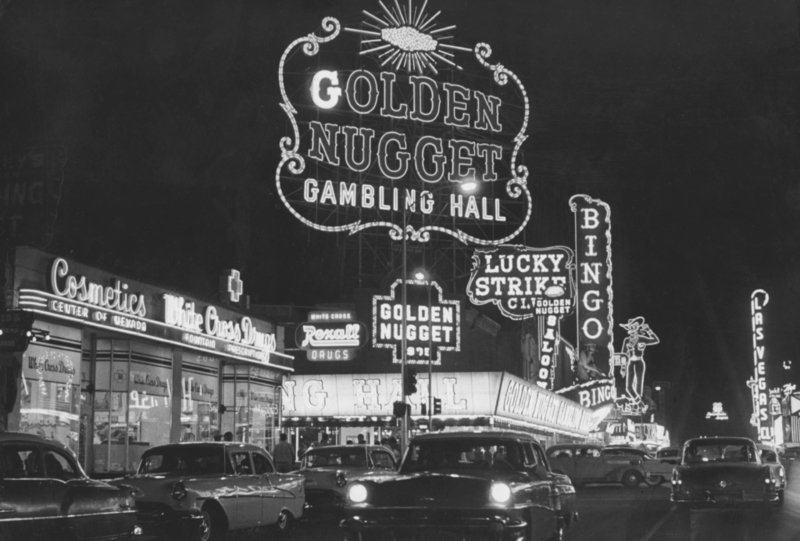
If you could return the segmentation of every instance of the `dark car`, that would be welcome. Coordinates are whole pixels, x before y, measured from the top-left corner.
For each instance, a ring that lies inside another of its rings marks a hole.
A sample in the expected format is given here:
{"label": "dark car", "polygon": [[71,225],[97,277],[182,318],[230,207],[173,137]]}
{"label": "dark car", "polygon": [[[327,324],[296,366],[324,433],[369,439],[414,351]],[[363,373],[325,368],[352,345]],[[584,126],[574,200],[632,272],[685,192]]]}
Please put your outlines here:
{"label": "dark car", "polygon": [[414,537],[427,528],[436,528],[437,534],[455,533],[459,539],[479,538],[544,540],[561,539],[564,531],[576,517],[574,510],[575,492],[568,478],[551,472],[541,445],[529,434],[507,431],[464,431],[421,435],[413,439],[404,457],[397,475],[377,476],[352,482],[348,485],[345,518],[341,524],[350,540],[380,538],[385,534],[397,540]]}
{"label": "dark car", "polygon": [[69,450],[59,443],[28,434],[2,433],[0,437],[0,457],[2,469],[0,481],[0,539],[11,541],[34,539],[129,540],[137,532],[135,502],[132,487],[115,487],[105,483],[89,479]]}
{"label": "dark car", "polygon": [[700,438],[689,440],[683,446],[681,464],[674,469],[672,480],[672,501],[678,504],[682,514],[686,519],[691,509],[742,507],[765,509],[772,505],[778,505],[780,501],[778,482],[770,466],[762,462],[756,444],[750,439],[738,437],[726,438]]}
{"label": "dark car", "polygon": [[346,485],[348,480],[395,472],[397,467],[392,451],[386,447],[374,445],[347,445],[343,446],[324,446],[312,448],[305,453],[298,473],[305,478],[306,497],[305,502],[305,518],[319,518],[328,515],[339,515],[343,508],[346,495]]}
{"label": "dark car", "polygon": [[647,475],[643,463],[651,457],[644,451],[625,446],[612,446],[606,447],[596,444],[574,443],[576,444],[557,444],[547,448],[547,456],[554,470],[567,475],[577,485],[592,483],[621,483],[627,487],[636,487],[644,481]]}
{"label": "dark car", "polygon": [[767,464],[772,470],[776,481],[776,486],[778,491],[781,504],[784,498],[784,491],[787,484],[787,477],[785,468],[781,462],[777,448],[773,446],[764,444],[757,444],[758,449],[762,463]]}

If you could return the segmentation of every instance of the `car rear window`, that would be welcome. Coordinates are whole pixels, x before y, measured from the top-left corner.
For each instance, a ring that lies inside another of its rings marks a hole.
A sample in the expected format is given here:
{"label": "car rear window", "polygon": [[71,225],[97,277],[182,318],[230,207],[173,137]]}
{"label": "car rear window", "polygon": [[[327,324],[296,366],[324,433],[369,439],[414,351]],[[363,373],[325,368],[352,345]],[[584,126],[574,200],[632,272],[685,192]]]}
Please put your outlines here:
{"label": "car rear window", "polygon": [[307,452],[303,459],[302,468],[313,468],[335,466],[365,467],[367,463],[366,450],[360,448],[323,448],[317,449]]}
{"label": "car rear window", "polygon": [[684,462],[689,464],[693,463],[714,462],[757,462],[756,454],[756,450],[753,445],[748,442],[735,441],[729,440],[713,440],[703,441],[701,440],[687,445],[684,452]]}
{"label": "car rear window", "polygon": [[183,472],[195,474],[224,474],[224,450],[221,446],[207,447],[188,445],[186,446],[157,448],[147,452],[143,455],[138,472],[142,474]]}

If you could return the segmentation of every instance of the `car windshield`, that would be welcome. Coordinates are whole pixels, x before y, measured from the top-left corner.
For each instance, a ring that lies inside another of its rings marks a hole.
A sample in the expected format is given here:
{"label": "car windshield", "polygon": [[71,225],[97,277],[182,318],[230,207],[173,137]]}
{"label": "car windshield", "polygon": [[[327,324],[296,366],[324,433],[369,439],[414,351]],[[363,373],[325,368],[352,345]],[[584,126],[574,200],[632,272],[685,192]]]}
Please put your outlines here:
{"label": "car windshield", "polygon": [[220,446],[188,446],[157,448],[145,453],[141,460],[138,473],[143,474],[149,474],[158,473],[163,474],[170,473],[211,474],[223,474],[225,470],[224,461],[224,448]]}
{"label": "car windshield", "polygon": [[401,472],[488,469],[523,470],[525,462],[525,450],[522,444],[513,441],[494,439],[472,439],[432,440],[415,443],[409,447],[400,469]]}
{"label": "car windshield", "polygon": [[355,448],[323,448],[311,450],[304,456],[302,464],[302,469],[308,469],[333,466],[338,467],[363,467],[367,466],[367,458],[365,449],[360,447]]}
{"label": "car windshield", "polygon": [[694,463],[717,462],[757,462],[757,460],[754,446],[748,442],[725,440],[703,440],[694,442],[686,446],[684,453],[684,462],[688,464]]}

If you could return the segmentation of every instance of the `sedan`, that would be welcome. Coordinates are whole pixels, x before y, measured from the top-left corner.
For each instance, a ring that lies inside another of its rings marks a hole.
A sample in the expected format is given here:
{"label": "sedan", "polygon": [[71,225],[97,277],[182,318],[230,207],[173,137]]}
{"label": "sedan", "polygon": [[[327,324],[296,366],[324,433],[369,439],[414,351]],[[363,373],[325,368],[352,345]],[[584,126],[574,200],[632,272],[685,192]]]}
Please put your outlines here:
{"label": "sedan", "polygon": [[778,490],[779,498],[779,504],[782,505],[784,498],[784,492],[787,482],[787,478],[786,471],[780,460],[778,452],[776,448],[772,446],[764,444],[757,445],[762,463],[769,465],[772,470],[774,476],[777,481],[776,486]]}
{"label": "sedan", "polygon": [[437,537],[456,535],[460,539],[525,539],[542,541],[562,538],[564,530],[577,517],[573,509],[575,493],[569,479],[550,470],[542,448],[532,435],[508,431],[477,431],[473,432],[450,432],[420,435],[413,439],[406,452],[397,475],[376,476],[351,482],[348,486],[344,520],[341,525],[349,539],[379,538],[386,534],[397,540],[417,538],[424,531],[435,531]]}
{"label": "sedan", "polygon": [[59,443],[28,434],[4,433],[0,435],[0,456],[2,471],[0,479],[0,539],[11,541],[34,539],[128,540],[141,531],[136,525],[136,510],[132,487],[126,486],[117,487],[89,479],[70,451]]}
{"label": "sedan", "polygon": [[742,507],[765,509],[780,502],[778,480],[769,465],[762,462],[756,445],[751,439],[729,437],[727,438],[700,438],[688,440],[683,447],[681,464],[675,468],[672,478],[672,501],[678,504],[682,515],[685,520],[692,509]]}
{"label": "sedan", "polygon": [[343,509],[346,493],[345,488],[348,480],[396,472],[395,458],[391,450],[381,446],[371,445],[347,445],[345,446],[324,446],[312,448],[304,454],[300,469],[297,473],[306,478],[306,488],[305,513],[307,518],[312,516],[339,515]]}
{"label": "sedan", "polygon": [[554,470],[568,475],[575,485],[590,483],[620,483],[627,487],[637,487],[646,479],[646,472],[643,466],[644,461],[649,458],[646,452],[625,446],[613,446],[605,447],[595,444],[558,444],[547,448],[547,456]]}
{"label": "sedan", "polygon": [[113,482],[135,486],[139,491],[137,502],[140,524],[147,535],[206,541],[221,537],[226,530],[237,530],[273,525],[280,531],[287,530],[292,520],[301,518],[303,512],[305,479],[301,475],[277,473],[272,459],[264,449],[255,445],[231,442],[175,443],[145,450],[136,474]]}

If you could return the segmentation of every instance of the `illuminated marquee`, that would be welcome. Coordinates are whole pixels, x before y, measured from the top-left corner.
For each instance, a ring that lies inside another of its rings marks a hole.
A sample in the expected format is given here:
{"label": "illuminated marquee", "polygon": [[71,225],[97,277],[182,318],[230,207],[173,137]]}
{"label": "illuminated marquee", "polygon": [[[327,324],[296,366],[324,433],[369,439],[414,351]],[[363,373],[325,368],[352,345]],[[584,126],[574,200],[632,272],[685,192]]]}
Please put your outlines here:
{"label": "illuminated marquee", "polygon": [[577,330],[579,351],[589,344],[595,344],[594,362],[602,373],[611,374],[610,367],[613,356],[613,294],[610,207],[602,201],[585,195],[575,195],[570,198],[570,207],[575,216],[576,239],[577,283]]}
{"label": "illuminated marquee", "polygon": [[434,281],[407,280],[407,301],[404,306],[402,299],[402,279],[398,279],[391,286],[389,295],[373,295],[373,326],[372,339],[373,347],[391,349],[393,363],[401,363],[402,357],[403,329],[403,320],[405,320],[406,363],[441,365],[441,351],[460,351],[461,334],[460,330],[461,314],[461,303],[457,300],[444,300],[441,287]]}
{"label": "illuminated marquee", "polygon": [[769,294],[761,288],[751,293],[751,324],[753,336],[753,347],[754,375],[748,382],[753,398],[753,414],[751,418],[751,424],[757,428],[759,440],[763,442],[773,441],[773,429],[768,411],[769,403],[769,395],[767,387],[766,375],[764,335],[764,319],[763,310],[769,301]]}
{"label": "illuminated marquee", "polygon": [[472,303],[478,305],[495,304],[506,317],[517,320],[538,316],[554,315],[560,318],[572,311],[574,300],[574,286],[572,278],[574,267],[572,250],[566,247],[534,248],[523,246],[501,246],[496,248],[477,249],[473,257],[472,273],[467,288],[467,293]]}
{"label": "illuminated marquee", "polygon": [[258,330],[249,317],[243,316],[238,322],[221,319],[215,306],[210,305],[205,308],[204,315],[197,313],[194,302],[189,302],[182,297],[164,293],[164,321],[167,325],[200,334],[200,336],[184,333],[183,340],[194,345],[215,347],[215,338],[234,343],[228,343],[224,344],[225,351],[238,356],[249,357],[261,360],[268,361],[270,353],[276,351],[276,338],[274,333],[266,333]]}
{"label": "illuminated marquee", "polygon": [[[528,168],[518,163],[520,147],[527,137],[530,101],[518,77],[502,65],[490,63],[491,47],[483,42],[470,49],[450,44],[452,27],[437,28],[436,16],[425,13],[426,2],[421,9],[413,6],[386,8],[378,16],[364,11],[368,18],[358,27],[342,29],[337,18],[324,18],[322,25],[324,35],[309,34],[290,43],[281,59],[278,72],[283,106],[293,131],[279,142],[282,156],[276,171],[276,188],[286,208],[301,222],[320,231],[356,233],[371,228],[387,229],[391,238],[428,242],[433,231],[462,241],[486,245],[504,244],[522,231],[531,217],[531,195],[527,186]],[[460,189],[463,182],[477,182],[479,189],[472,194]],[[349,46],[355,52],[350,56],[340,54]],[[310,59],[293,54],[299,48]],[[458,84],[469,76],[469,86]],[[338,39],[336,48],[326,45]],[[374,60],[364,65],[364,57]]]}
{"label": "illuminated marquee", "polygon": [[357,350],[366,344],[367,330],[365,325],[355,320],[355,314],[351,311],[315,311],[308,314],[309,321],[298,326],[295,335],[297,347],[306,351],[309,361],[346,361],[355,359]]}
{"label": "illuminated marquee", "polygon": [[556,393],[576,402],[585,407],[590,408],[597,408],[614,403],[617,398],[617,391],[614,379],[599,379],[557,390]]}

